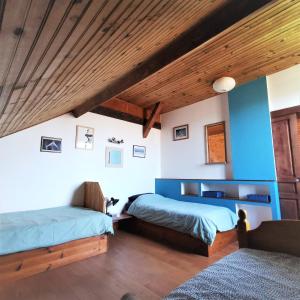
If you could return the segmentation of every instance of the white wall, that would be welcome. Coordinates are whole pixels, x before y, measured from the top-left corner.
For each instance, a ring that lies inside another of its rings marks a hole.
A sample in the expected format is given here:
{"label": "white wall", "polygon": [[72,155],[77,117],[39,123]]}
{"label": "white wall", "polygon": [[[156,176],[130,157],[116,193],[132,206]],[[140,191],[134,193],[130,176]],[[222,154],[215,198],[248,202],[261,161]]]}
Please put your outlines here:
{"label": "white wall", "polygon": [[[230,164],[224,165],[206,165],[205,136],[204,125],[218,122],[226,120],[226,125],[227,137],[229,136],[228,107],[228,101],[227,94],[222,94],[179,109],[162,115],[161,120],[162,124],[161,141],[161,161],[162,169],[161,173],[163,178],[196,178],[219,179],[231,178],[230,169]],[[183,124],[189,124],[189,139],[178,141],[173,141],[172,131],[175,126],[185,125]],[[228,155],[228,161],[230,162],[230,145],[227,145]]]}
{"label": "white wall", "polygon": [[300,64],[292,67],[268,76],[267,77],[268,93],[269,97],[270,111],[274,111],[294,106],[300,105]]}
{"label": "white wall", "polygon": [[[126,201],[128,196],[137,193],[154,191],[154,177],[160,177],[160,130],[152,129],[147,139],[142,139],[142,126],[90,113],[88,113],[78,119],[68,115],[63,116],[14,134],[0,139],[0,155],[1,159],[0,172],[0,212],[4,212],[45,208],[66,205],[72,203],[81,203],[83,199],[82,182],[87,181],[99,181],[105,196],[120,198],[120,202],[111,212],[119,212]],[[105,168],[105,146],[115,146],[107,141],[111,137],[122,138],[126,142],[119,147],[124,148],[124,168]],[[75,149],[75,143],[76,125],[82,125],[95,128],[95,142],[93,151],[87,151]],[[59,137],[63,139],[62,144],[63,149],[61,154],[40,152],[40,144],[41,136]],[[132,144],[143,145],[147,147],[146,159],[132,157]]]}

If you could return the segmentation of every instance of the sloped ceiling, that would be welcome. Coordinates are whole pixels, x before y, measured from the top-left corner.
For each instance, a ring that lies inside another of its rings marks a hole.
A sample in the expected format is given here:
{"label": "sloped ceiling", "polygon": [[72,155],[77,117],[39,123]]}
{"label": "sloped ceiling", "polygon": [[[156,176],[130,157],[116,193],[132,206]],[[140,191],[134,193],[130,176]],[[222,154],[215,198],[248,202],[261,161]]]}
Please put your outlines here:
{"label": "sloped ceiling", "polygon": [[63,114],[72,110],[79,104],[102,89],[110,82],[121,76],[190,27],[197,21],[224,3],[224,0],[208,1],[188,0],[99,0],[95,1],[83,0],[79,1],[61,0],[54,1],[50,0],[10,0],[4,2],[1,7],[0,66],[0,83],[1,87],[0,110],[0,137]]}
{"label": "sloped ceiling", "polygon": [[[7,0],[0,3],[0,137],[34,125],[71,111],[102,91],[111,83],[128,73],[212,12],[224,5],[228,1],[168,0],[56,0]],[[300,62],[300,1],[285,1],[274,1],[229,28],[182,57],[140,82],[121,92],[117,97],[145,108],[159,101],[163,103],[164,112],[210,97],[214,94],[210,86],[212,81],[219,76],[228,75],[235,77],[239,83],[286,68]]]}
{"label": "sloped ceiling", "polygon": [[148,107],[160,100],[163,104],[163,112],[167,112],[216,95],[212,88],[213,80],[223,76],[230,76],[236,79],[238,85],[265,75],[271,74],[300,63],[300,1],[277,1],[272,5],[270,5],[254,14],[244,19],[209,41],[198,47],[187,55],[170,64],[163,69],[118,95],[119,98],[144,107]]}

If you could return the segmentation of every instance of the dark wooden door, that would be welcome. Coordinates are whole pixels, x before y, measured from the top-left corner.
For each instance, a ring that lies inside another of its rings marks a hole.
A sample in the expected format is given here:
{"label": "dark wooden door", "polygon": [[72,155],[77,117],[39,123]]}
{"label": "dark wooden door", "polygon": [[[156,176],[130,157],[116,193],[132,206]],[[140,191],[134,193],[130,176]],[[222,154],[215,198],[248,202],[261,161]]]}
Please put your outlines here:
{"label": "dark wooden door", "polygon": [[[283,219],[300,219],[300,114],[296,112],[294,113],[284,114],[281,116],[280,112],[276,112],[275,117],[272,113],[272,120],[273,140],[276,164],[277,178],[280,196],[281,213]],[[288,112],[288,110],[283,110],[283,112]]]}

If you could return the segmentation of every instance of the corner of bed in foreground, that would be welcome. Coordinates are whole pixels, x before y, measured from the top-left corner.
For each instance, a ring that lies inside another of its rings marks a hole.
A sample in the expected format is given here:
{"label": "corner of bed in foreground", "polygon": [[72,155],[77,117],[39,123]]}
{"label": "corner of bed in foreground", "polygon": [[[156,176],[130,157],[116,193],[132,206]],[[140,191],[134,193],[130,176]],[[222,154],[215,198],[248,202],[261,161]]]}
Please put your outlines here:
{"label": "corner of bed in foreground", "polygon": [[239,245],[241,249],[223,258],[198,274],[171,292],[164,300],[189,299],[250,299],[300,299],[300,289],[299,285],[300,279],[300,221],[285,220],[277,221],[269,221],[263,222],[256,230],[251,230],[247,221],[247,215],[245,211],[239,210],[238,235]]}
{"label": "corner of bed in foreground", "polygon": [[[56,244],[51,243],[43,246],[36,244],[26,250],[22,247],[25,242],[21,242],[14,244],[16,250],[14,254],[12,249],[4,248],[4,242],[2,245],[2,254],[5,253],[4,255],[0,255],[0,283],[11,281],[27,277],[78,261],[107,252],[108,248],[108,241],[107,232],[113,233],[112,224],[109,224],[107,215],[100,214],[105,220],[101,221],[99,217],[98,225],[105,224],[104,233],[90,233],[84,230],[84,226],[77,230],[80,232],[79,237],[71,236],[64,241]],[[87,209],[74,208],[70,207],[71,213],[75,212],[76,219],[76,213],[80,214],[81,210],[84,214],[84,218],[82,223],[86,224],[92,222],[92,227],[97,226],[97,216],[95,211],[102,213],[104,212],[104,200],[99,183],[93,182],[85,182],[85,208],[91,209],[91,221]],[[63,215],[68,214],[68,208],[62,208]],[[55,213],[59,212],[59,208],[55,208]],[[74,225],[78,221],[74,219]],[[17,250],[18,245],[21,247]],[[64,223],[62,228],[65,228]]]}

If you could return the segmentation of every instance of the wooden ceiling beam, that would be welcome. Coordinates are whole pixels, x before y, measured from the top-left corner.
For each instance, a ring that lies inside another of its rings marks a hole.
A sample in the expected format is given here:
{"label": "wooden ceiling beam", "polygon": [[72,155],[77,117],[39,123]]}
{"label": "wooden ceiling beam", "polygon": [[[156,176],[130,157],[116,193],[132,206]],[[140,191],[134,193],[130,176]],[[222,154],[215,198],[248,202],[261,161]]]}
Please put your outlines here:
{"label": "wooden ceiling beam", "polygon": [[156,103],[150,116],[143,128],[143,137],[146,138],[148,138],[147,137],[155,122],[155,121],[159,115],[161,111],[162,107],[162,106],[161,102],[157,102],[159,103]]}
{"label": "wooden ceiling beam", "polygon": [[129,72],[109,85],[99,93],[92,97],[76,108],[72,112],[75,117],[79,117],[87,112],[92,110],[102,103],[118,95],[123,91],[143,80],[159,70],[163,68],[215,36],[231,26],[235,23],[267,4],[274,1],[268,0],[246,0],[242,1],[238,0],[230,0],[225,4],[205,18],[201,20],[188,30],[166,46],[151,56],[145,61]]}
{"label": "wooden ceiling beam", "polygon": [[[125,101],[116,97],[100,105],[93,110],[91,112],[110,117],[137,124],[144,126],[146,122],[149,118],[152,112],[152,109],[144,109],[139,106]],[[159,115],[154,119],[154,123],[152,127],[157,129],[161,129],[160,117]]]}

